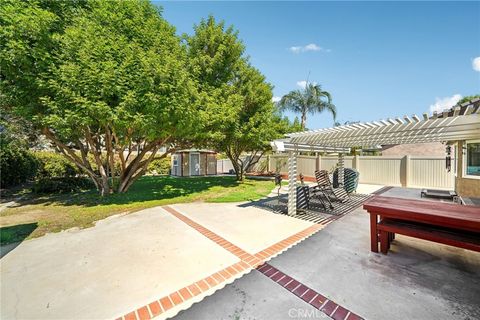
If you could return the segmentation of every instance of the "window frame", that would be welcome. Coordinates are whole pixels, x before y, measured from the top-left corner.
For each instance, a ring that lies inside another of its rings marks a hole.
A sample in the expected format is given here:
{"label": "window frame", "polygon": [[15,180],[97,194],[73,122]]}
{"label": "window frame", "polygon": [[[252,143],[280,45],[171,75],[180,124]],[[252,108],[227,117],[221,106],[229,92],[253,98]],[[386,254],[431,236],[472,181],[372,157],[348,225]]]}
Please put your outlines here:
{"label": "window frame", "polygon": [[[467,157],[468,151],[468,144],[480,143],[480,139],[476,140],[472,140],[464,141],[464,142],[462,146],[462,161],[463,167],[462,174],[462,178],[473,179],[479,179],[480,181],[480,176],[470,175],[467,174],[467,161],[468,155]],[[463,150],[465,150],[465,153],[463,153]]]}

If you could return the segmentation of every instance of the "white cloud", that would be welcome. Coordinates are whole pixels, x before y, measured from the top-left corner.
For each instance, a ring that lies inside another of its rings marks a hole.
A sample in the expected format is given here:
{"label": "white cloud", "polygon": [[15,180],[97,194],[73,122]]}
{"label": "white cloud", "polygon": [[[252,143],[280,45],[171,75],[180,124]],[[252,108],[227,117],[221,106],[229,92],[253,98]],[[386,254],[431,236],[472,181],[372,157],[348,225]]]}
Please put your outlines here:
{"label": "white cloud", "polygon": [[[298,81],[296,82],[297,86],[302,87],[300,88],[305,88],[307,84],[307,81],[305,80],[300,80],[302,81]],[[311,84],[315,85],[318,83],[314,82],[310,82]]]}
{"label": "white cloud", "polygon": [[472,66],[474,70],[480,72],[480,57],[475,57],[477,58],[474,58],[472,62]]}
{"label": "white cloud", "polygon": [[281,97],[275,96],[273,97],[272,98],[272,102],[276,103],[280,101],[281,99]]}
{"label": "white cloud", "polygon": [[296,85],[297,83],[297,87],[298,86],[302,88],[305,88],[307,83],[305,80],[301,80],[303,81],[297,81]]}
{"label": "white cloud", "polygon": [[450,97],[438,98],[436,98],[435,104],[430,105],[430,111],[432,114],[435,110],[437,112],[442,112],[446,109],[448,109],[454,106],[462,99],[462,95],[458,94],[456,94]]}
{"label": "white cloud", "polygon": [[311,43],[304,46],[293,46],[289,48],[290,51],[294,53],[301,53],[311,51],[318,51],[329,52],[332,50],[323,48],[314,43]]}

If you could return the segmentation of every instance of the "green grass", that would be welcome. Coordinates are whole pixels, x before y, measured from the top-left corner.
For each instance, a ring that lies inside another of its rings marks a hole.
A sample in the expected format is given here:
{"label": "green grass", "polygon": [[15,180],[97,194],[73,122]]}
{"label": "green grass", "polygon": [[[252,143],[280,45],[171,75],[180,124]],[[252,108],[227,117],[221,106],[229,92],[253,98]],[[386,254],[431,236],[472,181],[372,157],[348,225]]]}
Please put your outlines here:
{"label": "green grass", "polygon": [[92,226],[94,222],[119,213],[130,213],[143,209],[167,204],[199,201],[214,202],[229,202],[252,201],[266,196],[274,187],[274,183],[270,181],[246,179],[243,183],[236,182],[234,177],[212,177],[176,178],[165,176],[145,176],[137,181],[126,194],[115,194],[102,198],[94,190],[81,193],[56,195],[45,195],[41,196],[21,190],[22,198],[18,206],[4,210],[0,214],[0,237],[1,245],[41,236],[47,233],[56,232],[74,227],[83,228]]}

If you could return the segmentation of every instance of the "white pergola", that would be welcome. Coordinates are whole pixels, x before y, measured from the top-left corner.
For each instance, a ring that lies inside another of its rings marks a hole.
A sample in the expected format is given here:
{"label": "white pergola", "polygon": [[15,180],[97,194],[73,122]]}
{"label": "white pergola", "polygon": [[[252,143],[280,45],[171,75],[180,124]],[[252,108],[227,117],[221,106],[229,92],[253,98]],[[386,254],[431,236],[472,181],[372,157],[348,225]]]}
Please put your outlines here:
{"label": "white pergola", "polygon": [[480,138],[480,99],[476,99],[441,113],[435,113],[429,117],[425,112],[421,118],[416,115],[364,123],[360,123],[303,132],[287,134],[285,139],[272,141],[273,151],[287,151],[289,156],[288,165],[289,184],[288,191],[288,215],[296,215],[296,189],[297,167],[296,159],[299,152],[330,152],[339,154],[340,170],[339,175],[342,175],[343,154],[349,152],[352,147],[361,146],[365,147],[369,146],[437,142],[447,143],[452,141],[476,139]]}

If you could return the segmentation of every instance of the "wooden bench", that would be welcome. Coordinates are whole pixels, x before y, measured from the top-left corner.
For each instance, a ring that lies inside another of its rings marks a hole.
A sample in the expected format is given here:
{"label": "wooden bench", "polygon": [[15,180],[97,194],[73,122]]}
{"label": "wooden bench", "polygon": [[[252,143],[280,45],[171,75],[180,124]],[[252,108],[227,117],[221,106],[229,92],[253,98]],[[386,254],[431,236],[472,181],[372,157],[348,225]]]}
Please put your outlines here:
{"label": "wooden bench", "polygon": [[390,248],[391,241],[395,238],[396,233],[407,236],[435,242],[466,249],[480,252],[480,234],[476,232],[472,232],[442,227],[421,223],[400,220],[398,219],[384,218],[378,223],[377,228],[379,230],[380,238],[380,246],[382,254],[386,254]]}
{"label": "wooden bench", "polygon": [[396,233],[460,247],[478,251],[478,243],[476,238],[480,237],[480,207],[445,203],[436,201],[413,200],[379,196],[375,196],[366,202],[363,207],[370,215],[371,251],[378,252],[378,243],[383,244],[382,252],[386,252]]}

